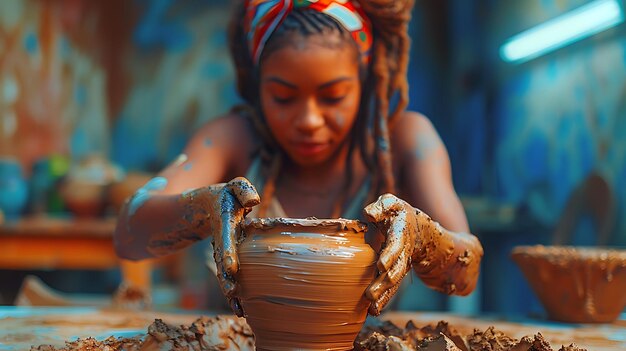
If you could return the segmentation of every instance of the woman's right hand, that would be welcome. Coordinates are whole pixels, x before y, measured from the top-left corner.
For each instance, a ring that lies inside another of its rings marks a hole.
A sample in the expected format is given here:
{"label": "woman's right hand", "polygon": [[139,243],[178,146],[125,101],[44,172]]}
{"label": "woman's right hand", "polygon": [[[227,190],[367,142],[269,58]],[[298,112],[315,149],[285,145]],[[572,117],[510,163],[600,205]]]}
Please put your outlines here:
{"label": "woman's right hand", "polygon": [[114,241],[116,252],[122,258],[136,260],[167,255],[187,247],[201,240],[211,237],[217,271],[217,277],[223,292],[233,309],[239,316],[242,312],[238,303],[234,298],[236,283],[234,278],[239,268],[237,253],[237,245],[241,239],[241,223],[244,217],[252,208],[260,203],[259,195],[253,185],[243,177],[235,178],[227,183],[199,187],[180,193],[180,185],[167,190],[168,180],[164,175],[153,179],[136,192],[134,196],[128,199],[120,213],[116,227]]}
{"label": "woman's right hand", "polygon": [[237,252],[237,246],[242,238],[241,231],[241,224],[245,216],[252,208],[260,203],[260,198],[254,186],[246,179],[241,176],[226,183],[207,187],[211,195],[209,208],[211,209],[207,215],[210,223],[212,235],[212,242],[214,249],[214,257],[217,268],[217,277],[221,288],[235,314],[241,317],[243,313],[239,302],[235,296],[236,288],[235,276],[239,269],[239,262]]}

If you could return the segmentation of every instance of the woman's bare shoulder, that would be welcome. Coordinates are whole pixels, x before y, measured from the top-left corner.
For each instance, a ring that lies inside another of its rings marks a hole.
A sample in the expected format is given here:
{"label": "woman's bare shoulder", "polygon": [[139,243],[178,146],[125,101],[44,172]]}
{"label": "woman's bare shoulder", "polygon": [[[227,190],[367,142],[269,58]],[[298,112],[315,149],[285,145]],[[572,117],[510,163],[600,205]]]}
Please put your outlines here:
{"label": "woman's bare shoulder", "polygon": [[400,115],[390,131],[390,136],[394,158],[403,159],[409,153],[417,152],[425,147],[435,146],[440,143],[440,138],[435,128],[430,120],[423,114],[413,111],[405,111]]}
{"label": "woman's bare shoulder", "polygon": [[415,131],[426,132],[436,132],[434,127],[432,123],[429,118],[422,114],[418,112],[412,111],[404,111],[398,118],[398,119],[393,126],[391,132],[394,137],[406,137],[406,135],[412,135]]}
{"label": "woman's bare shoulder", "polygon": [[190,144],[201,144],[205,147],[211,147],[217,149],[227,160],[229,172],[229,176],[239,176],[244,174],[251,161],[251,156],[260,144],[260,142],[250,120],[244,116],[235,112],[228,112],[228,113],[218,116],[203,124],[194,135]]}

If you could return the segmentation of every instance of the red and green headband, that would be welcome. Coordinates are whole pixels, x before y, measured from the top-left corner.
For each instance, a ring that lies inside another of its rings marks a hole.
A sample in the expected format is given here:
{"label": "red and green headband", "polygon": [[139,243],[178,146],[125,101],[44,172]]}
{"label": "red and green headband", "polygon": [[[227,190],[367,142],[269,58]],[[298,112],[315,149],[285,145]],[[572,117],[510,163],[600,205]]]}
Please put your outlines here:
{"label": "red and green headband", "polygon": [[258,64],[264,46],[271,35],[294,8],[309,8],[329,15],[350,32],[358,47],[364,62],[368,64],[373,40],[371,25],[369,20],[358,3],[350,0],[246,0],[246,14],[244,23],[247,36],[249,50],[254,63]]}

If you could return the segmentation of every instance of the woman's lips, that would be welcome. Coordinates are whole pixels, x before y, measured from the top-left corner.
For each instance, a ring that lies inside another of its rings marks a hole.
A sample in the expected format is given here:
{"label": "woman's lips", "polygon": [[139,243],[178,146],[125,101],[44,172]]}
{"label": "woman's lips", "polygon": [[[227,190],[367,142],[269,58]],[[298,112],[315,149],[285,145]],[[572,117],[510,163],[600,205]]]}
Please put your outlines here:
{"label": "woman's lips", "polygon": [[329,147],[330,143],[326,142],[294,142],[293,144],[297,153],[306,156],[313,156],[321,153],[325,151]]}

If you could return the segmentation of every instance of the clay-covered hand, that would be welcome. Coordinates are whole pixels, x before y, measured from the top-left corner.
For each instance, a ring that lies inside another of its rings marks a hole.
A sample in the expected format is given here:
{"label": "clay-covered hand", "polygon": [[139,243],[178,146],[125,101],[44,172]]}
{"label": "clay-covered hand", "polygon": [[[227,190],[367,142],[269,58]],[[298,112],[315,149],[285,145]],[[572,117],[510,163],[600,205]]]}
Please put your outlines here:
{"label": "clay-covered hand", "polygon": [[417,228],[415,210],[411,205],[391,194],[384,194],[375,202],[365,207],[364,212],[367,220],[376,226],[379,231],[386,237],[385,242],[377,263],[379,275],[366,290],[366,297],[372,302],[369,309],[369,314],[377,316],[396,292],[403,278],[411,268],[411,258],[416,244]]}
{"label": "clay-covered hand", "polygon": [[225,184],[212,186],[210,190],[215,196],[212,200],[216,210],[209,214],[213,234],[212,241],[214,249],[214,257],[217,268],[217,277],[223,293],[228,299],[230,306],[238,316],[244,316],[239,302],[235,296],[236,284],[235,276],[239,269],[239,262],[237,252],[237,246],[242,239],[241,230],[241,224],[245,216],[252,208],[260,203],[260,198],[254,186],[246,179],[242,177],[238,177]]}
{"label": "clay-covered hand", "polygon": [[364,211],[367,218],[386,237],[383,249],[380,254],[378,262],[379,275],[366,291],[366,297],[372,301],[369,312],[373,315],[378,315],[397,290],[403,277],[412,267],[416,274],[428,287],[447,294],[466,295],[472,292],[476,285],[479,273],[483,250],[479,241],[472,233],[450,231],[444,228],[425,213],[391,194],[386,194],[379,197],[377,201],[367,206]]}

